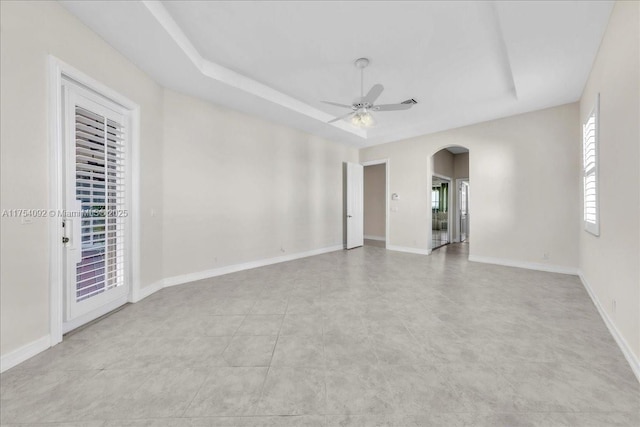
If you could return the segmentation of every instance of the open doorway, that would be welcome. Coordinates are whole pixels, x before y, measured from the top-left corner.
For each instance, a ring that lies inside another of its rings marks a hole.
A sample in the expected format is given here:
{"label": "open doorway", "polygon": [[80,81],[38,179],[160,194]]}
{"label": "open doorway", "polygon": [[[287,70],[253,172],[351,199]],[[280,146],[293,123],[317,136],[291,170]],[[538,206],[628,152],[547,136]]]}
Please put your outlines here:
{"label": "open doorway", "polygon": [[431,186],[429,190],[431,211],[431,248],[436,249],[452,243],[469,242],[469,220],[470,216],[469,191],[470,187],[469,174],[469,149],[459,146],[453,146],[442,149],[432,156],[432,167]]}
{"label": "open doorway", "polygon": [[376,161],[363,164],[364,168],[364,245],[369,246],[386,247],[387,235],[387,165],[386,161]]}
{"label": "open doorway", "polygon": [[432,178],[431,198],[432,218],[432,249],[434,249],[450,243],[450,213],[451,179],[440,175],[434,175]]}

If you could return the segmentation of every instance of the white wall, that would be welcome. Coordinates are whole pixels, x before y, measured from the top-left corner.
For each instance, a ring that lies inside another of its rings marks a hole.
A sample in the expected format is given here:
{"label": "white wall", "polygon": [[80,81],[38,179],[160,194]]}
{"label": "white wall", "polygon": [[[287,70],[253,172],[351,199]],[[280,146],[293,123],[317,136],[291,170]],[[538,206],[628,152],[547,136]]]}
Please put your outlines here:
{"label": "white wall", "polygon": [[[47,55],[52,54],[132,100],[141,106],[141,211],[141,248],[142,252],[141,283],[143,287],[161,279],[162,243],[162,175],[159,166],[162,162],[162,130],[158,125],[162,120],[162,89],[154,82],[55,2],[1,2],[0,6],[1,50],[0,64],[1,178],[0,209],[47,209],[49,189]],[[1,326],[0,353],[4,355],[49,334],[49,288],[48,219],[35,219],[32,224],[21,225],[19,218],[2,218],[0,300]],[[152,208],[157,212],[155,218],[150,215]]]}
{"label": "white wall", "polygon": [[431,182],[430,157],[444,147],[456,145],[468,148],[471,160],[469,174],[472,189],[470,195],[472,239],[470,245],[471,255],[511,261],[541,264],[554,268],[576,269],[578,265],[579,199],[580,189],[575,177],[579,169],[579,149],[578,104],[570,104],[439,133],[363,149],[360,153],[361,162],[384,158],[390,158],[390,192],[400,194],[400,201],[394,202],[399,211],[390,213],[390,230],[389,243],[394,246],[423,250],[428,250],[429,221],[430,213],[427,197]]}
{"label": "white wall", "polygon": [[[611,15],[610,20],[580,103],[580,117],[583,121],[593,107],[596,96],[600,92],[599,198],[600,202],[600,236],[596,237],[582,230],[579,234],[580,248],[580,267],[584,279],[619,332],[627,342],[637,359],[640,359],[640,155],[640,41],[640,2],[617,2]],[[582,176],[580,171],[574,179],[581,184]],[[615,299],[617,310],[613,309]]]}
{"label": "white wall", "polygon": [[164,99],[165,130],[164,165],[164,273],[168,278],[206,271],[224,266],[323,248],[342,244],[342,162],[358,160],[357,150],[253,117],[226,109],[167,90]]}
{"label": "white wall", "polygon": [[386,234],[386,164],[378,164],[364,167],[364,235],[376,237],[384,239]]}
{"label": "white wall", "polygon": [[[342,244],[342,161],[357,161],[357,150],[168,91],[158,85],[55,2],[0,2],[1,54],[1,209],[47,208],[49,185],[47,60],[50,53],[141,106],[140,154],[141,288],[156,285],[168,277],[194,273],[227,265],[298,253]],[[39,350],[49,334],[49,282],[48,219],[35,219],[32,224],[22,225],[20,219],[2,218],[0,303],[1,321],[0,353],[3,357],[37,341]]]}
{"label": "white wall", "polygon": [[[1,209],[48,207],[48,127],[47,54],[54,55],[141,105],[141,287],[149,286],[163,279],[238,263],[336,245],[342,243],[342,161],[357,161],[356,150],[164,90],[55,2],[0,2],[0,111]],[[638,2],[617,3],[580,105],[572,104],[360,150],[360,161],[390,158],[390,190],[401,195],[390,218],[390,245],[420,249],[428,249],[430,157],[445,146],[460,145],[470,149],[472,255],[554,266],[581,268],[586,281],[636,356],[640,354],[640,206],[639,51]],[[48,220],[39,219],[25,226],[17,219],[1,219],[0,324],[0,354],[4,355],[49,334]],[[601,95],[601,236],[596,238],[581,231],[580,124],[598,91]],[[612,310],[611,300],[616,299],[617,311]]]}

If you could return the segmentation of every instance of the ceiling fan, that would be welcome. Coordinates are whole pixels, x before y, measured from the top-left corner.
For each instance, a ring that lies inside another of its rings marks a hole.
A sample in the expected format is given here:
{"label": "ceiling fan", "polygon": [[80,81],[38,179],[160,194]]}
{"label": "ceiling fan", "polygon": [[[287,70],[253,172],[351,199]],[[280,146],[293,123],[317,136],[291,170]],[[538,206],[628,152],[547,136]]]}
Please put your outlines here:
{"label": "ceiling fan", "polygon": [[354,63],[361,73],[361,92],[360,97],[355,100],[352,105],[348,105],[344,104],[326,101],[321,101],[324,103],[350,109],[349,113],[329,121],[328,123],[332,123],[340,120],[347,119],[354,125],[360,127],[369,127],[374,125],[375,121],[370,111],[396,111],[409,109],[418,102],[414,99],[409,99],[397,104],[386,104],[374,105],[375,102],[384,90],[383,85],[377,84],[372,87],[366,95],[364,95],[363,84],[363,77],[364,69],[368,66],[370,62],[368,58],[359,58]]}

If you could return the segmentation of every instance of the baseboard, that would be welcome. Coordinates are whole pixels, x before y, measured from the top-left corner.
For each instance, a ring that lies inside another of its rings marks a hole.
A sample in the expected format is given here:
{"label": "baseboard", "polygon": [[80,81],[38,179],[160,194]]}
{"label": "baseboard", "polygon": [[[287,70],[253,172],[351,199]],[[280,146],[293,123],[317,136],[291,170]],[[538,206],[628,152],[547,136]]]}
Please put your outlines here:
{"label": "baseboard", "polygon": [[578,275],[578,269],[575,267],[570,267],[550,264],[536,263],[507,259],[498,258],[473,255],[469,255],[469,261],[483,263],[505,266],[521,268],[540,271],[573,275]]}
{"label": "baseboard", "polygon": [[132,293],[131,302],[135,303],[140,301],[160,290],[164,287],[164,280],[160,280],[156,282],[146,286],[140,289],[134,290]]}
{"label": "baseboard", "polygon": [[49,334],[4,355],[0,359],[0,372],[4,372],[9,369],[25,361],[47,349],[51,346],[51,340]]}
{"label": "baseboard", "polygon": [[[172,286],[212,277],[274,264],[326,253],[343,250],[343,245],[334,245],[336,246],[327,247],[314,250],[254,261],[222,267],[215,269],[168,278],[154,283],[136,291],[132,291],[131,302],[138,302],[167,286]],[[19,364],[44,351],[51,347],[51,338],[49,334],[28,344],[0,357],[0,372],[3,372]]]}
{"label": "baseboard", "polygon": [[418,248],[406,247],[391,245],[387,245],[385,249],[389,250],[408,253],[423,255],[430,255],[431,253],[431,249],[422,249]]}
{"label": "baseboard", "polygon": [[254,261],[226,266],[209,270],[193,273],[166,278],[163,283],[165,287],[178,285],[204,279],[260,267],[293,260],[340,250],[343,250],[343,244],[302,252]]}
{"label": "baseboard", "polygon": [[618,345],[629,364],[634,374],[640,383],[640,359],[633,352],[624,337],[620,333],[615,325],[603,308],[599,300],[581,271],[579,273],[579,277],[583,285],[603,320],[609,331]]}
{"label": "baseboard", "polygon": [[380,241],[384,241],[386,240],[384,236],[365,235],[364,235],[364,239],[371,240]]}

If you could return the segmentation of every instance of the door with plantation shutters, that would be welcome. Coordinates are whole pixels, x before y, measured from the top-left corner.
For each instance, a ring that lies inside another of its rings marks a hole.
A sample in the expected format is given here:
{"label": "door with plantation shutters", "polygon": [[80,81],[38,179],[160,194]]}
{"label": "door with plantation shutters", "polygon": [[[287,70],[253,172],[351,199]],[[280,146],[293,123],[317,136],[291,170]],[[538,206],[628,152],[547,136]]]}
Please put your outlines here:
{"label": "door with plantation shutters", "polygon": [[68,82],[63,89],[65,148],[65,199],[66,207],[63,221],[65,253],[65,317],[62,329],[66,332],[98,317],[126,302],[129,290],[127,252],[129,222],[128,217],[128,174],[127,119],[126,112],[107,99],[93,92]]}

